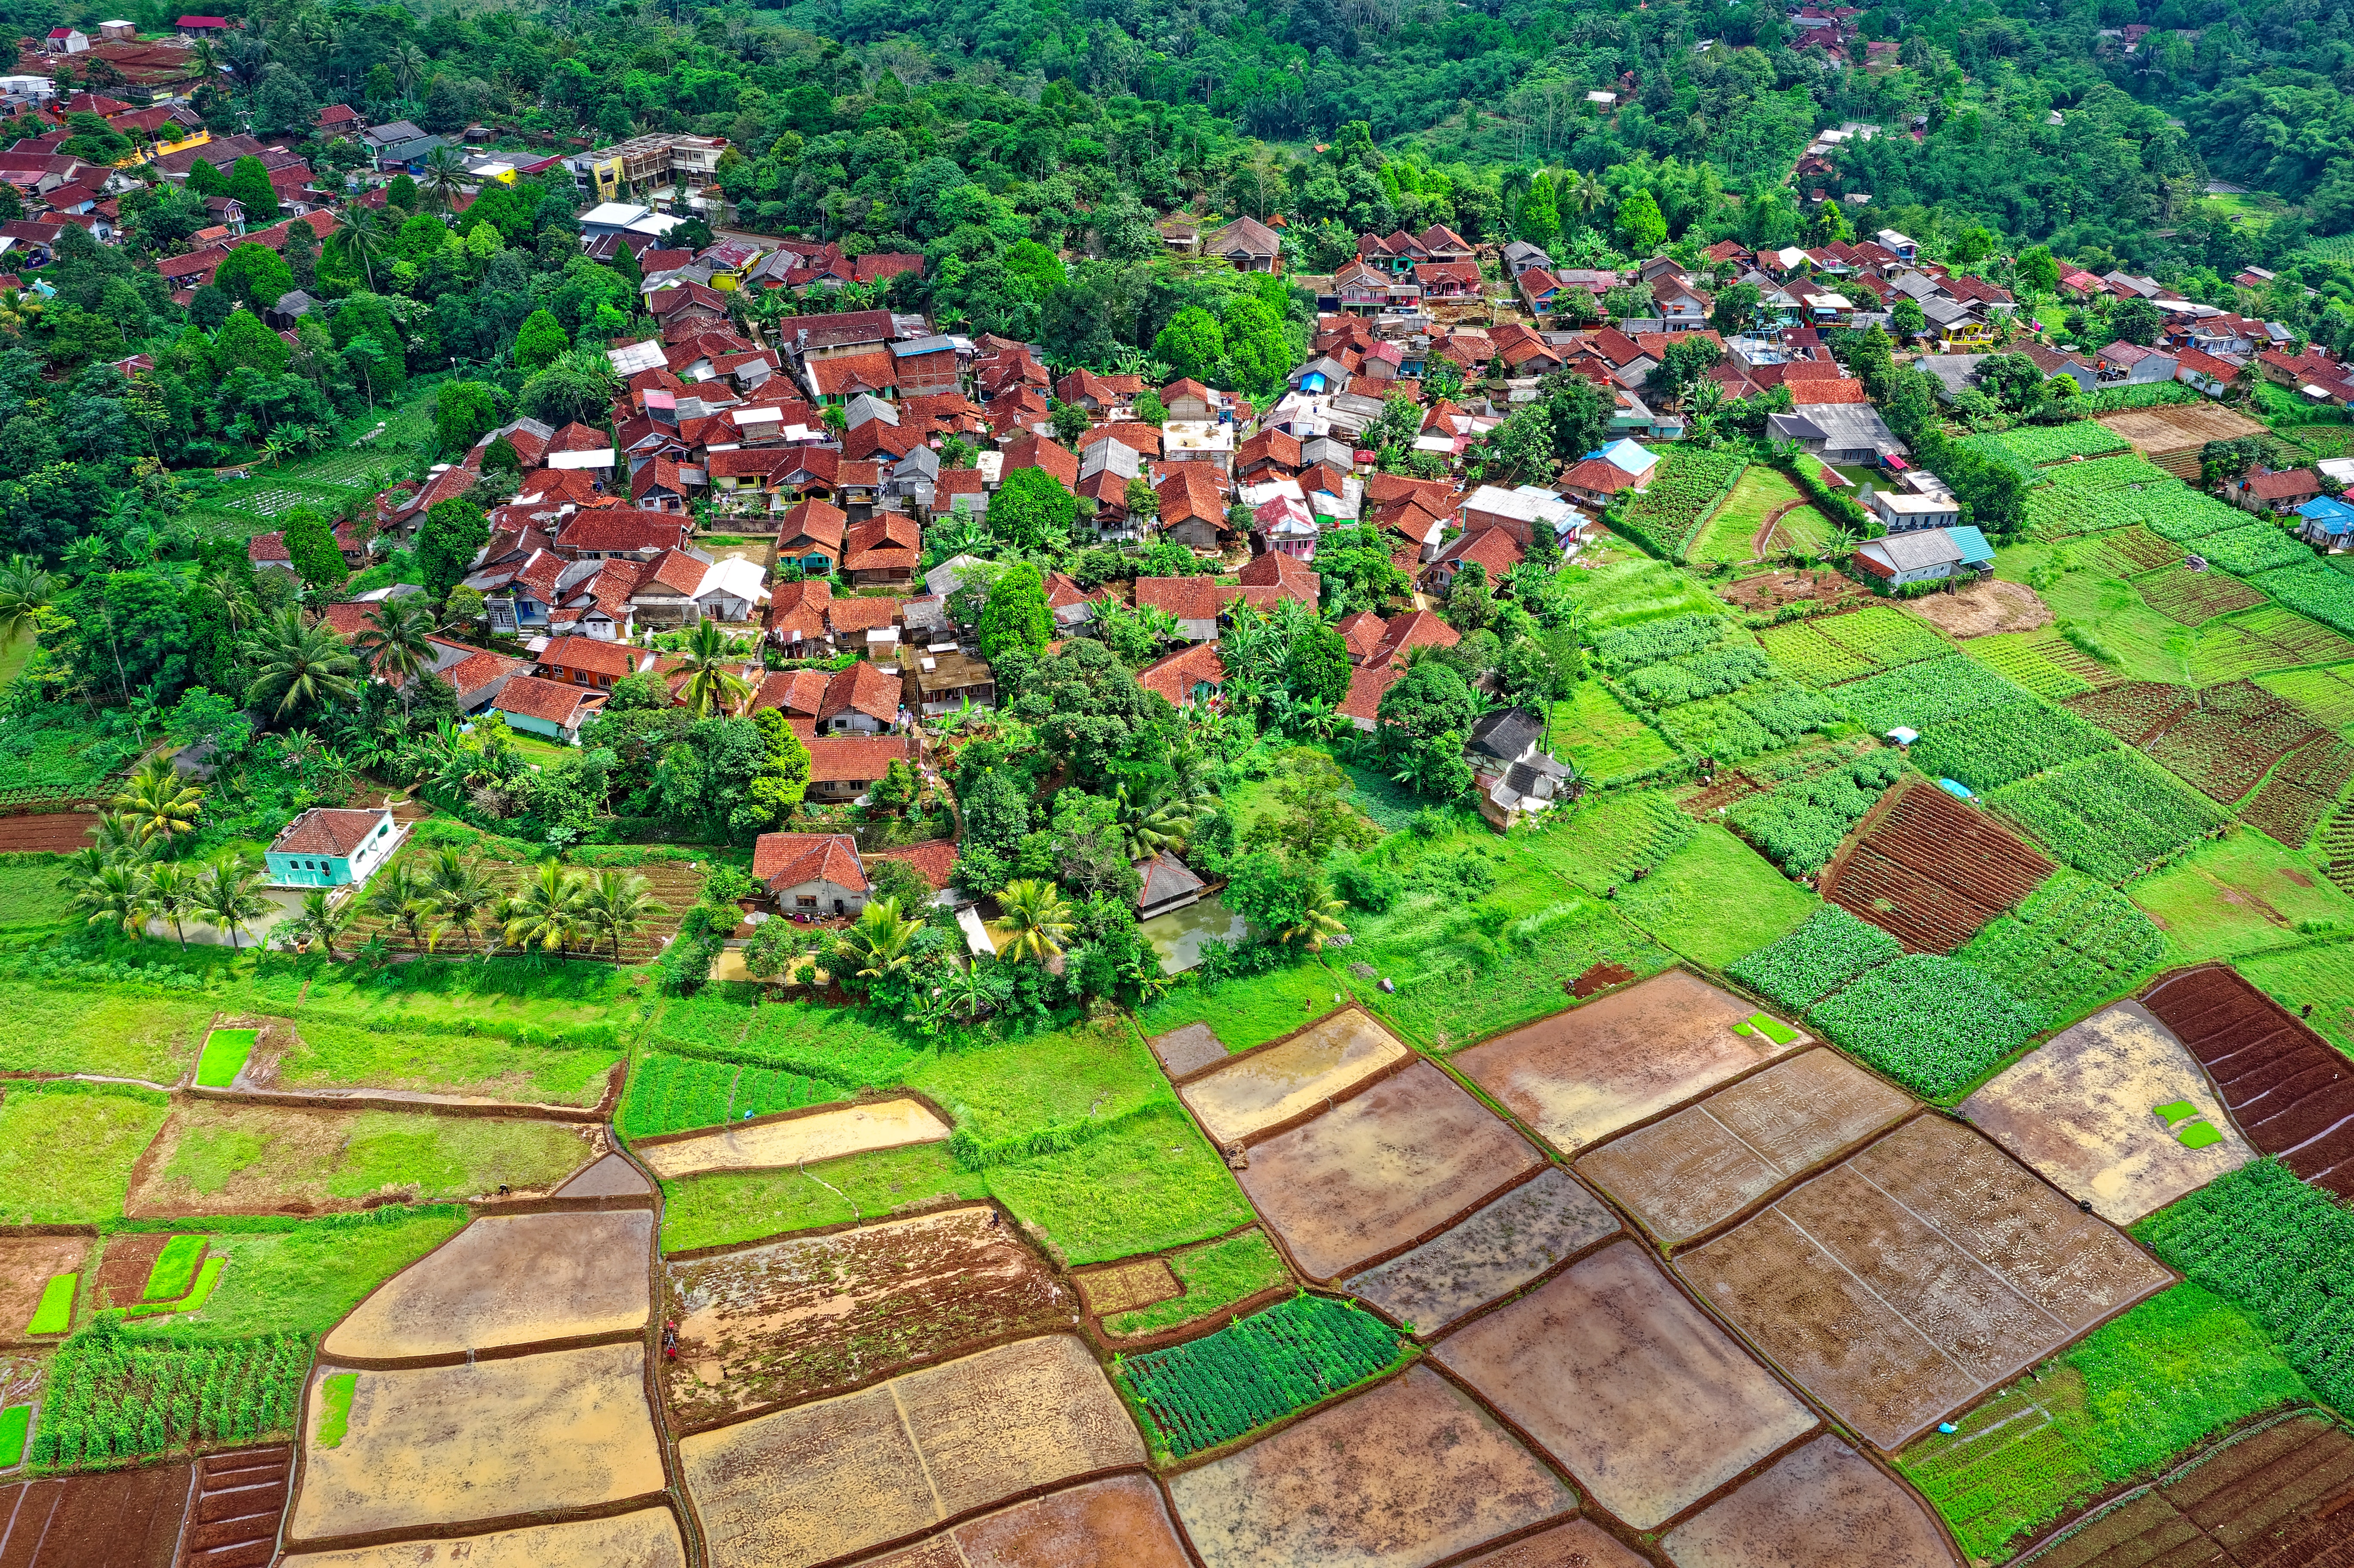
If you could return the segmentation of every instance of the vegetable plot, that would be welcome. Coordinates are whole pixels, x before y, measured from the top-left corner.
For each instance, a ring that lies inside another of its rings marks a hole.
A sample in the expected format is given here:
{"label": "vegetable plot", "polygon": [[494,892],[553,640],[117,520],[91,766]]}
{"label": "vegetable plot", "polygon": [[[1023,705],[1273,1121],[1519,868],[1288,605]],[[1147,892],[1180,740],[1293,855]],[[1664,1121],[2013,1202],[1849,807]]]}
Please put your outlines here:
{"label": "vegetable plot", "polygon": [[2075,869],[2106,883],[2122,883],[2181,852],[2227,821],[2229,816],[2135,753],[2120,749],[2084,758],[2000,789],[1988,798],[1992,808],[2029,831]]}
{"label": "vegetable plot", "polygon": [[1747,462],[1742,456],[1695,449],[1675,450],[1662,463],[1649,487],[1620,506],[1617,529],[1656,555],[1681,564],[1712,508],[1733,489]]}
{"label": "vegetable plot", "polygon": [[1846,834],[1903,771],[1903,765],[1893,752],[1875,752],[1850,764],[1744,800],[1732,808],[1729,823],[1768,859],[1794,876],[1811,875],[1829,861]]}
{"label": "vegetable plot", "polygon": [[2113,888],[2064,870],[2029,897],[2015,913],[1998,917],[1954,956],[1988,973],[2018,996],[2056,1018],[2068,1017],[2096,1001],[2125,993],[2157,965],[2164,950],[2164,937],[2146,914]]}
{"label": "vegetable plot", "polygon": [[2354,635],[2354,577],[2336,571],[2315,559],[2259,573],[2251,581],[2281,605],[2343,632]]}
{"label": "vegetable plot", "polygon": [[313,1352],[307,1336],[285,1335],[207,1345],[122,1337],[113,1319],[101,1319],[62,1345],[50,1369],[46,1401],[33,1446],[34,1463],[65,1468],[145,1457],[193,1444],[241,1443],[290,1433]]}
{"label": "vegetable plot", "polygon": [[2041,465],[2063,461],[2074,458],[2094,458],[2126,452],[2130,447],[2123,438],[2088,419],[2059,426],[2021,427],[1986,438],[1973,438],[1973,445],[1982,440],[2031,464]]}
{"label": "vegetable plot", "polygon": [[1836,906],[1827,904],[1793,932],[1731,965],[1726,971],[1730,978],[1792,1011],[1800,1011],[1867,969],[1898,958],[1903,948],[1895,938]]}
{"label": "vegetable plot", "polygon": [[1196,1341],[1115,1361],[1115,1372],[1123,1388],[1149,1416],[1156,1443],[1173,1459],[1212,1447],[1372,1377],[1397,1359],[1404,1340],[1400,1333],[1355,1306],[1304,1294]]}
{"label": "vegetable plot", "polygon": [[2115,747],[2115,738],[2061,708],[2031,700],[1978,711],[1931,727],[1913,749],[1914,761],[1926,773],[1954,779],[1981,794],[2077,758]]}
{"label": "vegetable plot", "polygon": [[1920,729],[1982,709],[2016,703],[2020,690],[1972,659],[1957,654],[1951,657],[1921,662],[1840,687],[1832,695],[1852,720],[1878,736],[1900,726]]}
{"label": "vegetable plot", "polygon": [[1967,963],[1929,953],[1902,957],[1866,973],[1807,1013],[1819,1033],[1924,1098],[1949,1102],[2027,1041],[2044,1022],[2041,1011],[2020,1000],[1999,982]]}

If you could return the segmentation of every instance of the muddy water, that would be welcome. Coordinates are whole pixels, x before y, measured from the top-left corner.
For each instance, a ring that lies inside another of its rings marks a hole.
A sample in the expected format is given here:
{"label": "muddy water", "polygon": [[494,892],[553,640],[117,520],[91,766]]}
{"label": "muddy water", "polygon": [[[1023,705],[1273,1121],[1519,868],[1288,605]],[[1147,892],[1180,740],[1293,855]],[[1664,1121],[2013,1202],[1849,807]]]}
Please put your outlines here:
{"label": "muddy water", "polygon": [[1291,1040],[1219,1070],[1180,1090],[1215,1141],[1225,1144],[1280,1123],[1350,1089],[1407,1054],[1405,1046],[1363,1013],[1352,1007],[1315,1025]]}
{"label": "muddy water", "polygon": [[1140,924],[1139,929],[1161,957],[1165,969],[1173,974],[1190,969],[1199,964],[1202,943],[1212,940],[1239,940],[1246,934],[1247,923],[1214,896],[1180,910],[1155,916]]}

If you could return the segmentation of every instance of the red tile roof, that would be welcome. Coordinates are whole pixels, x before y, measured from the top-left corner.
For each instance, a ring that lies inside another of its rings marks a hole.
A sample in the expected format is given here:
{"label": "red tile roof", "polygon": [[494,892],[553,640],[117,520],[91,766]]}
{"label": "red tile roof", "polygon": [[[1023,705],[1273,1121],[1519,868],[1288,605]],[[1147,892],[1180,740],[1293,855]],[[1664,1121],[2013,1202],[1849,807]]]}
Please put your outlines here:
{"label": "red tile roof", "polygon": [[895,625],[904,600],[892,597],[858,596],[832,599],[824,610],[826,624],[836,635],[876,630]]}
{"label": "red tile roof", "polygon": [[868,660],[861,660],[831,677],[817,716],[823,722],[847,711],[861,714],[887,725],[896,721],[901,702],[902,682]]}
{"label": "red tile roof", "polygon": [[1133,583],[1133,603],[1139,608],[1157,608],[1179,620],[1215,620],[1225,604],[1241,596],[1234,586],[1218,584],[1209,577],[1139,577]]}
{"label": "red tile roof", "polygon": [[818,736],[806,741],[811,755],[811,781],[843,783],[873,781],[883,778],[894,759],[914,763],[913,744],[904,736]]}
{"label": "red tile roof", "polygon": [[1870,401],[1861,381],[1843,377],[1835,379],[1808,379],[1788,380],[1785,382],[1796,405],[1864,404]]}
{"label": "red tile roof", "polygon": [[1163,528],[1188,519],[1200,518],[1223,525],[1226,504],[1210,464],[1188,461],[1176,464],[1156,488],[1160,520]]}
{"label": "red tile roof", "polygon": [[560,526],[553,541],[557,550],[577,554],[679,549],[684,543],[691,520],[679,514],[640,509],[614,507],[578,512]]}
{"label": "red tile roof", "polygon": [[1197,683],[1223,686],[1226,673],[1215,641],[1204,641],[1163,657],[1137,673],[1138,684],[1147,691],[1157,693],[1174,705],[1184,705]]}
{"label": "red tile roof", "polygon": [[773,672],[766,675],[756,692],[748,711],[754,713],[772,708],[781,710],[791,717],[819,718],[831,679],[825,672],[815,669]]}
{"label": "red tile roof", "polygon": [[299,816],[281,832],[270,848],[281,853],[317,854],[348,857],[360,849],[383,823],[385,813],[381,810],[312,808]]}
{"label": "red tile roof", "polygon": [[638,655],[627,645],[582,636],[552,638],[538,656],[538,663],[545,668],[566,671],[577,671],[618,679],[638,669]]}
{"label": "red tile roof", "polygon": [[1313,608],[1320,598],[1321,579],[1310,564],[1278,551],[1269,551],[1251,558],[1237,574],[1238,581],[1246,586],[1275,588],[1278,597],[1295,599]]}
{"label": "red tile roof", "polygon": [[844,571],[886,572],[903,570],[912,574],[921,559],[921,532],[912,518],[901,514],[883,514],[851,527],[846,534],[841,565]]}
{"label": "red tile roof", "polygon": [[894,361],[888,353],[850,355],[810,362],[809,369],[818,395],[847,397],[861,392],[896,389]]}
{"label": "red tile roof", "polygon": [[756,841],[753,875],[775,892],[822,880],[854,892],[865,892],[869,885],[852,835],[776,832],[760,835]]}
{"label": "red tile roof", "polygon": [[848,514],[821,499],[812,498],[797,503],[780,517],[779,546],[805,538],[827,546],[838,552],[843,543]]}
{"label": "red tile roof", "polygon": [[1459,633],[1431,611],[1412,610],[1388,622],[1383,640],[1369,663],[1384,664],[1402,660],[1406,652],[1414,647],[1426,645],[1440,648],[1451,647],[1460,641]]}
{"label": "red tile roof", "polygon": [[1379,703],[1384,694],[1404,673],[1401,668],[1384,662],[1366,664],[1352,671],[1349,690],[1336,710],[1339,715],[1371,726],[1377,721]]}
{"label": "red tile roof", "polygon": [[1034,467],[1043,470],[1068,490],[1076,488],[1079,462],[1077,457],[1051,440],[1031,433],[1018,437],[1005,447],[1002,473],[1008,475],[1018,470]]}
{"label": "red tile roof", "polygon": [[579,686],[531,675],[517,674],[509,680],[491,705],[494,710],[566,726],[571,726],[592,694]]}

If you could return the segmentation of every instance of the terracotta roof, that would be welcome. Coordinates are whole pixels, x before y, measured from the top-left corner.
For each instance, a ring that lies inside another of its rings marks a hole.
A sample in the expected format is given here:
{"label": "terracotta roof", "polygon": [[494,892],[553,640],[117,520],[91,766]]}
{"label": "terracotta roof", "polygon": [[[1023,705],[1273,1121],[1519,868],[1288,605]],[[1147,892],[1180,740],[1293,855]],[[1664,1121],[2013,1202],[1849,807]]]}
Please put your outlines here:
{"label": "terracotta roof", "polygon": [[1034,433],[1019,436],[1005,446],[1002,473],[1006,475],[1022,469],[1035,467],[1048,473],[1067,490],[1076,488],[1078,478],[1079,461],[1076,456],[1054,441]]}
{"label": "terracotta roof", "polygon": [[1263,462],[1270,462],[1284,469],[1297,471],[1302,461],[1301,442],[1288,432],[1278,429],[1267,429],[1250,438],[1236,448],[1234,456],[1235,469],[1240,471]]}
{"label": "terracotta roof", "polygon": [[822,721],[845,712],[856,712],[888,725],[897,718],[903,684],[897,677],[886,673],[871,661],[861,660],[831,677],[817,716]]}
{"label": "terracotta roof", "polygon": [[273,562],[291,562],[291,556],[284,542],[283,532],[280,531],[251,536],[249,540],[248,551],[249,563],[257,566]]}
{"label": "terracotta roof", "polygon": [[1147,691],[1157,693],[1174,705],[1183,705],[1195,684],[1204,683],[1222,687],[1226,673],[1215,641],[1204,641],[1168,655],[1138,672],[1137,683]]}
{"label": "terracotta roof", "polygon": [[1437,615],[1429,611],[1412,610],[1389,621],[1381,642],[1371,663],[1386,664],[1402,659],[1412,647],[1426,645],[1440,648],[1451,647],[1460,641],[1459,634]]}
{"label": "terracotta roof", "polygon": [[772,593],[768,620],[769,630],[785,635],[788,641],[810,640],[822,633],[826,610],[832,599],[830,583],[822,577],[777,585]]}
{"label": "terracotta roof", "polygon": [[438,673],[437,677],[448,684],[461,700],[471,694],[481,691],[497,679],[529,669],[529,662],[485,651],[473,653]]}
{"label": "terracotta roof", "polygon": [[637,655],[628,645],[581,636],[552,638],[536,658],[542,667],[604,675],[617,679],[637,670]]}
{"label": "terracotta roof", "polygon": [[894,361],[888,353],[849,355],[810,362],[810,371],[815,389],[822,396],[849,397],[860,391],[895,389],[896,385]]}
{"label": "terracotta roof", "polygon": [[385,819],[383,810],[312,808],[299,816],[283,830],[270,846],[273,851],[285,853],[350,856],[366,842]]}
{"label": "terracotta roof", "polygon": [[913,519],[903,514],[881,514],[847,530],[841,564],[845,571],[884,571],[903,568],[912,573],[920,561],[922,534]]}
{"label": "terracotta roof", "polygon": [[1159,426],[1131,422],[1119,422],[1094,426],[1081,437],[1080,445],[1082,451],[1102,440],[1115,440],[1148,459],[1158,459],[1161,454],[1161,430]]}
{"label": "terracotta roof", "polygon": [[1566,469],[1554,482],[1557,489],[1573,489],[1612,494],[1633,484],[1637,477],[1601,458],[1588,458]]}
{"label": "terracotta roof", "polygon": [[1342,637],[1350,658],[1360,662],[1371,656],[1378,646],[1386,629],[1386,624],[1381,617],[1370,612],[1358,612],[1343,618],[1335,623],[1335,629]]}
{"label": "terracotta roof", "polygon": [[2178,371],[2188,370],[2228,384],[2243,375],[2244,367],[2194,347],[2185,347],[2177,352]]}
{"label": "terracotta roof", "polygon": [[776,832],[760,835],[756,841],[753,874],[766,885],[777,892],[822,880],[854,892],[865,892],[869,886],[852,835]]}
{"label": "terracotta roof", "polygon": [[1210,464],[1188,461],[1176,464],[1156,488],[1161,524],[1165,527],[1189,518],[1202,518],[1223,525],[1226,504]]}
{"label": "terracotta roof", "polygon": [[1250,559],[1236,575],[1241,585],[1277,588],[1278,597],[1295,599],[1314,608],[1320,596],[1321,579],[1310,564],[1278,551],[1269,551]]}
{"label": "terracotta roof", "polygon": [[557,550],[579,553],[676,549],[684,544],[690,520],[679,514],[631,508],[599,508],[576,513],[559,527],[554,542]]}
{"label": "terracotta roof", "polygon": [[933,840],[904,848],[879,852],[869,858],[902,862],[909,865],[937,891],[949,887],[951,874],[959,858],[958,847],[952,841]]}
{"label": "terracotta roof", "polygon": [[1843,377],[1833,379],[1803,379],[1785,381],[1795,405],[1866,404],[1870,400],[1861,381]]}
{"label": "terracotta roof", "polygon": [[2283,500],[2318,493],[2317,477],[2312,470],[2294,469],[2250,475],[2243,482],[2246,493],[2264,500]]}
{"label": "terracotta roof", "polygon": [[591,694],[579,686],[520,673],[509,680],[491,705],[496,710],[561,726],[570,726]]}
{"label": "terracotta roof", "polygon": [[1404,673],[1401,668],[1384,662],[1364,665],[1352,671],[1349,690],[1336,710],[1339,715],[1370,725],[1377,722],[1379,703],[1384,694]]}
{"label": "terracotta roof", "polygon": [[811,755],[811,782],[864,782],[882,779],[893,760],[914,762],[913,744],[904,736],[818,736],[806,740]]}
{"label": "terracotta roof", "polygon": [[754,714],[767,709],[778,709],[793,717],[818,718],[831,681],[826,672],[815,669],[773,672],[765,676],[755,694],[748,711]]}
{"label": "terracotta roof", "polygon": [[1492,526],[1473,534],[1468,533],[1448,543],[1437,555],[1437,562],[1482,565],[1491,583],[1499,582],[1508,571],[1523,558],[1524,549],[1507,529]]}
{"label": "terracotta roof", "polygon": [[710,565],[680,550],[668,550],[653,561],[638,584],[638,592],[642,594],[658,587],[681,596],[691,597],[699,591],[710,570]]}
{"label": "terracotta roof", "polygon": [[821,499],[812,498],[798,503],[780,517],[779,538],[780,546],[804,537],[839,550],[843,539],[847,520],[846,514]]}
{"label": "terracotta roof", "polygon": [[1150,607],[1159,609],[1179,620],[1215,620],[1225,604],[1242,596],[1233,585],[1220,585],[1209,577],[1139,577],[1133,583],[1133,603],[1140,608]]}

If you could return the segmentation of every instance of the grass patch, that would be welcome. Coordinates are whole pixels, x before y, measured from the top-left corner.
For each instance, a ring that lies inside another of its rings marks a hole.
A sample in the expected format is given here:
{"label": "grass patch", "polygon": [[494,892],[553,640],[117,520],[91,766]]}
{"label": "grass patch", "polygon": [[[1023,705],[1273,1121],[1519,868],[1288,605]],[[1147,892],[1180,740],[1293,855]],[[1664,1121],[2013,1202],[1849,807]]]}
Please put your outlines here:
{"label": "grass patch", "polygon": [[1103,1319],[1108,1332],[1123,1336],[1143,1335],[1183,1325],[1282,1283],[1289,1275],[1272,1241],[1257,1228],[1172,1255],[1166,1260],[1184,1291],[1180,1297]]}
{"label": "grass patch", "polygon": [[178,1082],[195,1057],[218,1001],[211,1000],[172,999],[86,987],[69,989],[19,981],[0,981],[0,1013],[11,1022],[0,1046],[0,1065],[14,1071],[63,1074],[82,1073],[137,1078],[164,1086]]}
{"label": "grass patch", "polygon": [[2320,943],[2238,959],[2234,966],[2243,975],[2293,1011],[2312,1010],[2305,1021],[2350,1056],[2354,1056],[2354,945],[2342,941]]}
{"label": "grass patch", "polygon": [[188,1295],[206,1254],[207,1238],[196,1234],[172,1236],[152,1266],[142,1292],[143,1302],[175,1301]]}
{"label": "grass patch", "polygon": [[33,1406],[28,1404],[0,1410],[0,1469],[13,1468],[23,1461],[28,1441]]}
{"label": "grass patch", "polygon": [[[27,853],[0,855],[0,931],[16,935],[79,922],[68,893],[57,884],[65,861],[62,855]],[[0,685],[5,685],[5,677],[0,675]]]}
{"label": "grass patch", "polygon": [[941,1198],[978,1199],[989,1194],[988,1174],[960,1169],[944,1143],[933,1143],[854,1155],[794,1171],[714,1174],[664,1181],[662,1245],[665,1252],[738,1243],[813,1227],[886,1217],[893,1209]]}
{"label": "grass patch", "polygon": [[1172,1460],[1213,1447],[1376,1375],[1402,1353],[1400,1333],[1353,1304],[1303,1294],[1195,1341],[1127,1358],[1116,1373],[1124,1393],[1145,1414],[1147,1430],[1156,1450]]}
{"label": "grass patch", "polygon": [[275,1107],[198,1102],[182,1106],[174,1119],[161,1171],[148,1190],[149,1201],[195,1213],[216,1201],[229,1209],[278,1209],[301,1201],[325,1207],[382,1193],[411,1202],[465,1198],[491,1192],[501,1185],[527,1190],[552,1187],[582,1163],[587,1148],[574,1127],[548,1122],[390,1111],[289,1114]]}
{"label": "grass patch", "polygon": [[1642,880],[1619,887],[1617,913],[1665,946],[1710,968],[1720,969],[1754,949],[1795,929],[1821,904],[1818,895],[1783,876],[1746,844],[1720,825],[1710,823]]}
{"label": "grass patch", "polygon": [[79,1284],[79,1273],[65,1273],[54,1276],[48,1281],[26,1332],[32,1335],[63,1334],[70,1328],[73,1305]]}
{"label": "grass patch", "polygon": [[895,1086],[928,1044],[904,1033],[899,1020],[877,1010],[829,1007],[809,1001],[758,1002],[753,986],[708,986],[691,998],[671,1001],[651,1025],[648,1043],[675,1054],[777,1067],[835,1083],[847,1091]]}
{"label": "grass patch", "polygon": [[1595,566],[1565,565],[1555,576],[1567,600],[1586,609],[1589,625],[1596,630],[1690,613],[1722,615],[1724,607],[1707,594],[1691,577],[1659,560],[1630,553]]}
{"label": "grass patch", "polygon": [[989,1190],[1025,1224],[1034,1226],[1070,1266],[1105,1261],[1191,1243],[1235,1230],[1256,1217],[1229,1170],[1180,1107],[1172,1103],[1149,1108],[1075,1149],[989,1170]]}
{"label": "grass patch", "polygon": [[1531,843],[1531,853],[1558,876],[1586,892],[1599,894],[1632,880],[1637,872],[1657,867],[1681,848],[1696,833],[1698,824],[1660,792],[1628,791],[1586,797],[1565,823],[1548,823],[1545,831]]}
{"label": "grass patch", "polygon": [[[1306,958],[1292,966],[1253,976],[1233,978],[1208,984],[1182,984],[1136,1014],[1137,1027],[1147,1039],[1194,1023],[1207,1024],[1229,1051],[1239,1051],[1288,1034],[1346,1000],[1346,990],[1339,974],[1314,958]],[[1348,917],[1352,930],[1363,921],[1353,911]]]}
{"label": "grass patch", "polygon": [[2261,834],[2234,824],[2219,839],[2199,844],[2176,862],[2127,885],[2126,893],[2158,925],[2165,935],[2165,962],[2171,965],[2238,958],[2274,948],[2300,946],[2311,939],[2300,927],[2354,930],[2354,898],[2332,885],[2324,874],[2325,857],[2285,849]]}
{"label": "grass patch", "polygon": [[60,1084],[9,1086],[0,1103],[0,1224],[88,1224],[121,1214],[134,1162],[163,1125],[170,1106],[160,1094],[111,1086]]}
{"label": "grass patch", "polygon": [[2090,541],[2064,546],[2026,545],[1998,551],[1997,576],[2035,587],[2062,625],[2089,637],[2111,654],[2119,678],[2188,683],[2190,633],[2187,628],[2151,609],[2131,583],[2092,567],[2066,569],[2055,578],[2046,577],[2037,567],[2072,567],[2080,553],[2087,556],[2098,546]]}
{"label": "grass patch", "polygon": [[983,1045],[930,1058],[907,1078],[908,1086],[925,1094],[948,1110],[957,1129],[959,1153],[971,1164],[988,1148],[1058,1134],[1074,1144],[1145,1107],[1171,1099],[1169,1084],[1147,1048],[1126,1022],[1087,1023],[1017,1041]]}
{"label": "grass patch", "polygon": [[326,1085],[467,1096],[587,1107],[596,1106],[605,1094],[610,1071],[623,1056],[620,1047],[574,1051],[523,1044],[485,1034],[401,1030],[391,1032],[313,1015],[297,1017],[298,1044],[278,1065],[279,1086],[290,1088]]}
{"label": "grass patch", "polygon": [[321,1415],[317,1441],[322,1448],[338,1448],[347,1431],[348,1419],[356,1383],[356,1373],[332,1374],[323,1381],[321,1387]]}
{"label": "grass patch", "polygon": [[627,1139],[717,1125],[744,1118],[836,1101],[843,1093],[836,1084],[784,1070],[649,1052],[633,1062],[615,1118],[616,1128]]}
{"label": "grass patch", "polygon": [[244,1066],[258,1041],[260,1030],[249,1028],[233,1029],[220,1028],[210,1031],[199,1058],[195,1081],[198,1086],[228,1088]]}
{"label": "grass patch", "polygon": [[1678,753],[1659,733],[1641,722],[1598,680],[1578,682],[1570,697],[1552,705],[1552,755],[1575,768],[1591,783],[1606,786],[1616,780],[1647,773],[1676,761]]}
{"label": "grass patch", "polygon": [[210,1235],[207,1245],[224,1266],[213,1292],[182,1312],[149,1319],[134,1332],[167,1334],[176,1340],[217,1342],[279,1332],[323,1334],[347,1315],[368,1293],[453,1235],[467,1224],[466,1211],[454,1205],[425,1209],[387,1207],[357,1214],[285,1222],[285,1230],[250,1233],[231,1228]]}
{"label": "grass patch", "polygon": [[1757,463],[1744,471],[1730,495],[1709,520],[1689,557],[1696,567],[1722,563],[1738,565],[1758,558],[1754,546],[1768,515],[1787,504],[1805,499],[1785,473],[1768,464]]}

